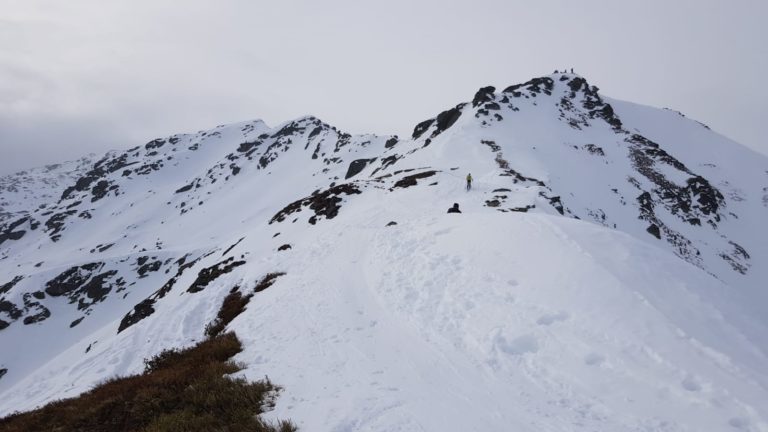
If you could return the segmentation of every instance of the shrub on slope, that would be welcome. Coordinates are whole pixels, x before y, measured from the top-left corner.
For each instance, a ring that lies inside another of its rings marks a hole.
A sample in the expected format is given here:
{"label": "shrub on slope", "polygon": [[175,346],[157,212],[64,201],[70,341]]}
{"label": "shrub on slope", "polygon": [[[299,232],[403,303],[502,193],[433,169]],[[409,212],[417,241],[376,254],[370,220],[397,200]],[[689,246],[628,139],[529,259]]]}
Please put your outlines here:
{"label": "shrub on slope", "polygon": [[79,397],[54,402],[31,412],[13,414],[0,420],[0,432],[29,431],[136,431],[156,432],[175,431],[223,431],[292,432],[298,430],[289,421],[283,421],[275,425],[266,423],[257,416],[273,407],[275,395],[281,389],[267,380],[250,382],[242,378],[227,377],[243,368],[229,359],[242,350],[242,345],[234,333],[224,333],[209,338],[190,348],[166,350],[145,361],[145,372],[139,375],[110,379]]}

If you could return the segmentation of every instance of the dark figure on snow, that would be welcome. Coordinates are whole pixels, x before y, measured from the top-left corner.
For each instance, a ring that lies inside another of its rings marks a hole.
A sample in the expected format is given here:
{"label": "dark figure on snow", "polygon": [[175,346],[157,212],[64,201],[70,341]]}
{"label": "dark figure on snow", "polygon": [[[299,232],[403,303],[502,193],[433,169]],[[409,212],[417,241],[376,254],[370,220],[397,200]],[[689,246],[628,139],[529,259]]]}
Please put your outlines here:
{"label": "dark figure on snow", "polygon": [[471,173],[468,173],[466,179],[466,188],[468,192],[471,188],[472,184],[472,178]]}
{"label": "dark figure on snow", "polygon": [[448,209],[447,213],[461,213],[461,211],[459,209],[459,205],[458,203],[454,203],[452,207]]}

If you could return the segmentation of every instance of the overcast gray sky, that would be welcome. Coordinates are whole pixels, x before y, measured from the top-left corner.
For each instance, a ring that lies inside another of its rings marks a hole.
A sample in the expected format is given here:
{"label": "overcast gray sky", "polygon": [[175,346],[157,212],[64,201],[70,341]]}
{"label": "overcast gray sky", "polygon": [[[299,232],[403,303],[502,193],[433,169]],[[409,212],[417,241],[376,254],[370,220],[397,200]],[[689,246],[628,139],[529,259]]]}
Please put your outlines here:
{"label": "overcast gray sky", "polygon": [[86,153],[131,146],[178,132],[193,132],[225,123],[260,118],[271,125],[310,113],[346,131],[409,134],[415,124],[459,102],[468,100],[483,85],[507,86],[571,66],[609,96],[654,106],[673,108],[750,147],[768,154],[768,142],[763,133],[768,111],[768,0],[557,0],[387,1],[295,0],[266,1],[248,0],[0,0],[0,173],[75,158]]}

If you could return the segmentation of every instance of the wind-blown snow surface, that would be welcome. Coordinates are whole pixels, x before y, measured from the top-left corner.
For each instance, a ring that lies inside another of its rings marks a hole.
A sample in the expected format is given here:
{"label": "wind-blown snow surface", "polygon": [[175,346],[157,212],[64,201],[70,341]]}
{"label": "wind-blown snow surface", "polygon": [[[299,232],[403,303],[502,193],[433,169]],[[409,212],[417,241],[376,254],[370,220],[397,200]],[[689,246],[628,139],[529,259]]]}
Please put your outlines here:
{"label": "wind-blown snow surface", "polygon": [[[481,88],[471,103],[462,104],[418,125],[412,138],[348,135],[310,116],[271,128],[258,120],[159,140],[89,162],[56,181],[41,171],[24,182],[30,202],[16,192],[1,191],[8,214],[0,217],[0,353],[0,414],[32,408],[57,398],[77,395],[107,377],[140,372],[143,360],[165,348],[189,345],[198,340],[232,287],[248,292],[268,273],[285,272],[272,287],[255,294],[246,311],[228,326],[244,341],[245,351],[237,356],[249,378],[268,377],[285,388],[271,417],[290,418],[308,431],[464,430],[768,431],[768,337],[766,279],[768,196],[768,160],[676,113],[603,98],[581,77],[562,73],[504,89]],[[467,171],[475,177],[473,190],[463,190]],[[462,214],[445,213],[455,201],[461,205]]]}

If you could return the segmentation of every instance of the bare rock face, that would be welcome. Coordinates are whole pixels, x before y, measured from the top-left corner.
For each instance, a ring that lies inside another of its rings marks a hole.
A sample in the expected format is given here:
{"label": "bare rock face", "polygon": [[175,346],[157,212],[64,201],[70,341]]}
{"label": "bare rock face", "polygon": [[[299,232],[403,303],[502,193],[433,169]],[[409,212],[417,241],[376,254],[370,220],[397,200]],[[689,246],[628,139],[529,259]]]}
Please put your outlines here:
{"label": "bare rock face", "polygon": [[349,195],[360,194],[361,190],[355,185],[351,183],[342,184],[334,186],[324,191],[316,193],[308,197],[297,200],[287,206],[274,215],[269,223],[282,222],[288,217],[293,214],[302,211],[303,208],[307,207],[315,213],[309,219],[310,224],[316,224],[319,217],[324,217],[327,219],[332,219],[337,216],[341,207],[342,195]]}
{"label": "bare rock face", "polygon": [[351,162],[348,169],[344,179],[348,179],[358,174],[369,164],[375,161],[378,158],[372,158],[368,159],[358,159]]}

